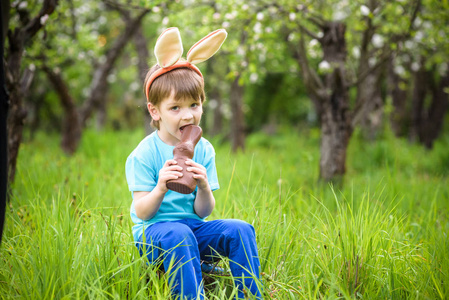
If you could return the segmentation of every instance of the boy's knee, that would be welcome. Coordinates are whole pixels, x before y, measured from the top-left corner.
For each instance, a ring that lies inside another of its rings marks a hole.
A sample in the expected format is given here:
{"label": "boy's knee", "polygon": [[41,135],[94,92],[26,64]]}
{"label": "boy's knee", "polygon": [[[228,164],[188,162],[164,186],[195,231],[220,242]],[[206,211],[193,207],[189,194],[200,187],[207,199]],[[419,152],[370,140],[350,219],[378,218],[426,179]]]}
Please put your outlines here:
{"label": "boy's knee", "polygon": [[232,235],[237,237],[242,236],[246,236],[250,235],[254,237],[255,233],[254,227],[250,224],[244,221],[236,219],[232,219],[234,220],[229,220],[229,228]]}
{"label": "boy's knee", "polygon": [[196,246],[197,242],[195,237],[193,233],[189,227],[182,224],[176,224],[176,226],[172,226],[167,229],[164,235],[161,240],[162,246],[164,248],[168,247],[183,246]]}

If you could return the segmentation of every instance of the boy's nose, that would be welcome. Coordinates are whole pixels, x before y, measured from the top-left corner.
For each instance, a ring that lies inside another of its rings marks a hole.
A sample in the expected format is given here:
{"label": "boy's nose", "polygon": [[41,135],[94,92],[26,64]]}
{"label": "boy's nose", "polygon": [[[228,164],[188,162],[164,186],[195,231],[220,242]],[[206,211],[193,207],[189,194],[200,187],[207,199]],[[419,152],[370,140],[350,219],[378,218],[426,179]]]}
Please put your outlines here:
{"label": "boy's nose", "polygon": [[186,111],[183,115],[182,119],[185,120],[189,120],[193,118],[193,116],[191,112],[190,111]]}

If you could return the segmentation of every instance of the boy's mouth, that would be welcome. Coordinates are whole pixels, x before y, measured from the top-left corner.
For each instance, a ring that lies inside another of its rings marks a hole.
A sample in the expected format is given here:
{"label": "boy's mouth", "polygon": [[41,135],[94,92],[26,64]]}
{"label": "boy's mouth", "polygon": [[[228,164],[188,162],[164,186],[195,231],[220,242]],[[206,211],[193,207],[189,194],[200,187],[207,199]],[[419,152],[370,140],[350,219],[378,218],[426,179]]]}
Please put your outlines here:
{"label": "boy's mouth", "polygon": [[181,132],[188,126],[194,125],[192,124],[186,124],[188,125],[184,125],[179,128],[179,129]]}

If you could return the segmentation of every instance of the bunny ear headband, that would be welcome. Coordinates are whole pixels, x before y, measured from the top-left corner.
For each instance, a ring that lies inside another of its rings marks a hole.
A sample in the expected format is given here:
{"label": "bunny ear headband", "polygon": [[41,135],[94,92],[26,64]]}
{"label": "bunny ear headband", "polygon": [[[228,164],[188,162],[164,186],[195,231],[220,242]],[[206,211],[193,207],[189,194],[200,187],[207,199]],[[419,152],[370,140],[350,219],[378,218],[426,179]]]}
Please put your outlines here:
{"label": "bunny ear headband", "polygon": [[147,100],[151,83],[158,77],[174,69],[181,68],[189,68],[193,70],[202,77],[203,77],[199,69],[193,64],[195,64],[205,61],[215,54],[219,49],[227,36],[227,32],[223,29],[213,31],[193,45],[187,53],[187,60],[180,60],[183,52],[183,48],[179,31],[177,27],[172,27],[165,30],[159,37],[156,43],[154,51],[158,64],[161,68],[154,72],[150,77],[147,82],[145,89]]}

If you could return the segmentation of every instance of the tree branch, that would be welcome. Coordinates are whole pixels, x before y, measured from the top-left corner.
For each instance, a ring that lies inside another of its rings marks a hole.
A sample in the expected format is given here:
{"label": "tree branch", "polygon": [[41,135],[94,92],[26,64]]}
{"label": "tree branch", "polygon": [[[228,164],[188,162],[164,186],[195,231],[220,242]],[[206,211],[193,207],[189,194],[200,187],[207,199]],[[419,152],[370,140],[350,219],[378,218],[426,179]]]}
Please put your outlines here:
{"label": "tree branch", "polygon": [[312,38],[315,39],[320,40],[320,38],[315,34],[309,30],[304,26],[300,24],[298,24],[301,30],[302,31],[304,32]]}
{"label": "tree branch", "polygon": [[152,9],[144,9],[133,19],[126,23],[126,27],[120,36],[116,39],[111,47],[106,54],[106,61],[95,70],[90,88],[91,92],[89,97],[83,104],[80,111],[81,119],[81,124],[84,126],[96,107],[100,105],[101,101],[103,101],[108,89],[107,76],[111,71],[117,59],[120,55],[128,41],[133,37],[143,18]]}
{"label": "tree branch", "polygon": [[25,43],[29,40],[43,27],[45,23],[43,22],[42,21],[42,17],[46,16],[44,15],[49,15],[53,13],[59,1],[60,0],[45,0],[40,11],[37,16],[32,19],[24,28],[25,39]]}

